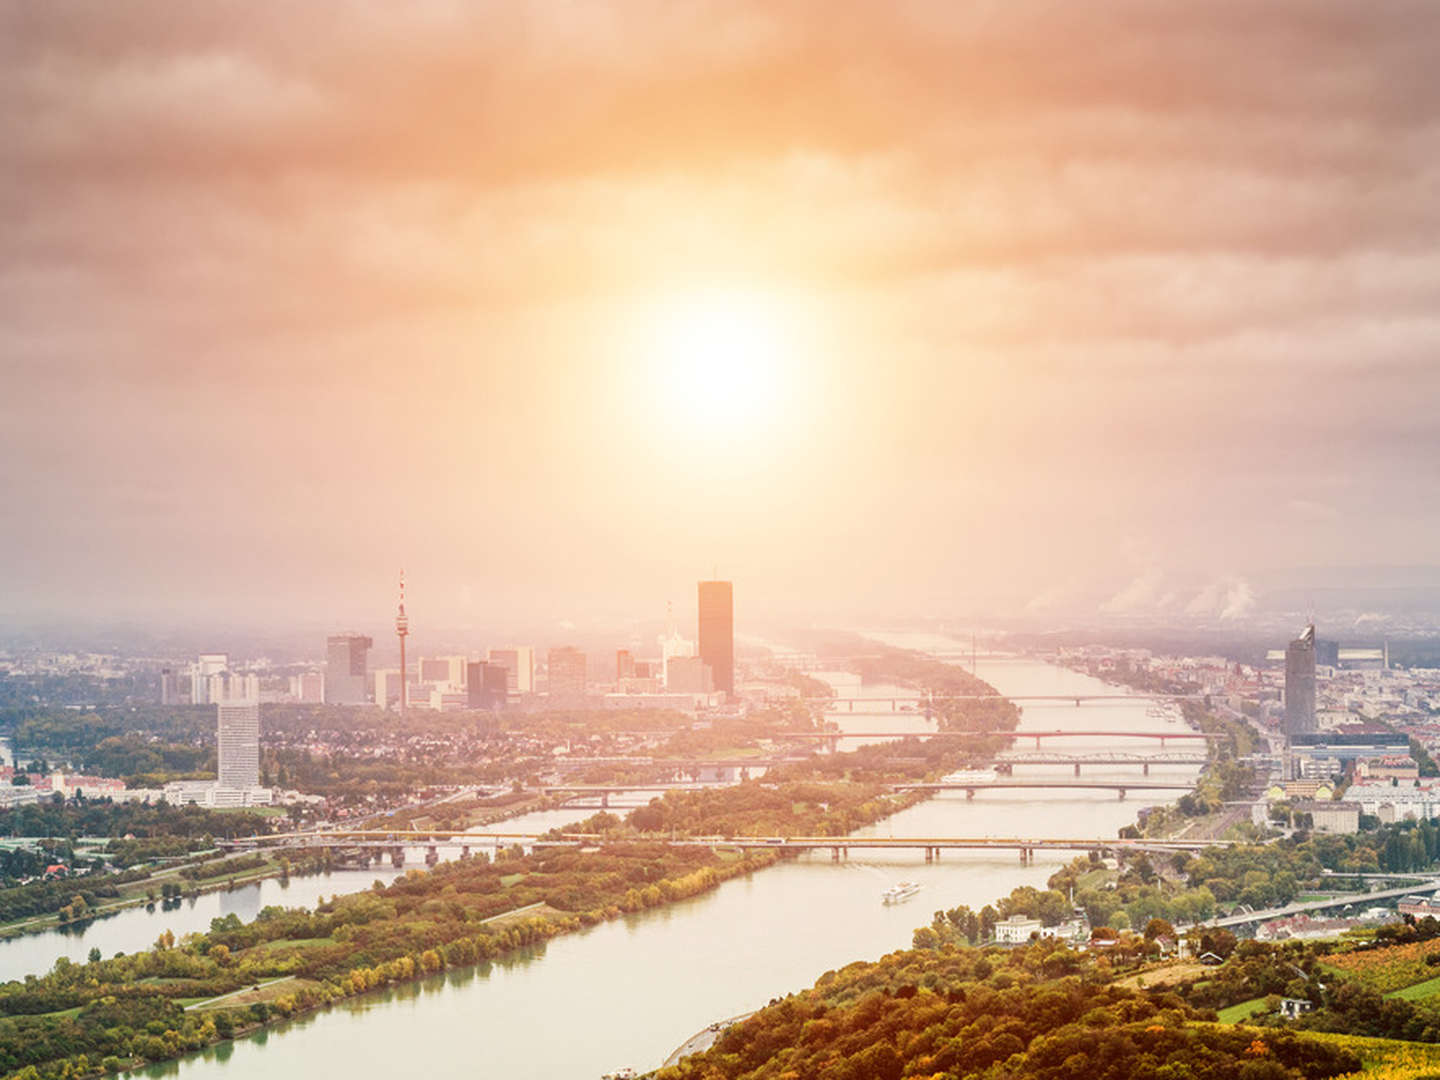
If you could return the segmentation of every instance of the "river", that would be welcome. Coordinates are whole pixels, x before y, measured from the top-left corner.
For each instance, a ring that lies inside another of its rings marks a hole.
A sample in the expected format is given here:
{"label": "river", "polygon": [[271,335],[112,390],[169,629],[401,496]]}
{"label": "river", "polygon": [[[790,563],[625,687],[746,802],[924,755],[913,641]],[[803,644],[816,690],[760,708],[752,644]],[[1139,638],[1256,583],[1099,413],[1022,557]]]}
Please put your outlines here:
{"label": "river", "polygon": [[[406,1074],[418,1064],[540,1080],[584,1080],[623,1065],[654,1069],[673,1049],[710,1021],[754,1009],[769,999],[811,985],[822,972],[908,946],[913,931],[937,909],[964,903],[978,908],[1024,883],[1040,886],[1067,855],[1037,853],[1034,864],[1023,867],[1014,854],[948,853],[930,865],[916,852],[883,852],[832,864],[828,852],[789,861],[680,904],[616,920],[496,964],[370,995],[189,1058],[141,1070],[146,1077],[183,1076],[185,1080],[235,1080],[234,1068],[272,1080],[300,1080],[331,1073]],[[1120,801],[1113,792],[1055,790],[941,795],[866,830],[880,835],[1113,836],[1144,805],[1166,800],[1162,792]],[[1029,706],[1021,730],[1183,730],[1177,720],[1152,717],[1140,700]],[[1032,660],[984,661],[976,673],[1006,695],[1111,693],[1097,680]],[[908,903],[882,906],[879,893],[900,877],[920,882],[924,890]],[[281,895],[272,883],[265,883],[242,916]],[[871,730],[875,716],[836,717],[849,730]],[[166,925],[158,912],[147,925],[149,941]],[[863,693],[877,698],[899,691],[871,685]],[[1100,748],[1107,744],[1077,739],[1066,748]],[[318,891],[339,892],[338,874]],[[1138,741],[1121,739],[1113,744],[1135,750]]]}

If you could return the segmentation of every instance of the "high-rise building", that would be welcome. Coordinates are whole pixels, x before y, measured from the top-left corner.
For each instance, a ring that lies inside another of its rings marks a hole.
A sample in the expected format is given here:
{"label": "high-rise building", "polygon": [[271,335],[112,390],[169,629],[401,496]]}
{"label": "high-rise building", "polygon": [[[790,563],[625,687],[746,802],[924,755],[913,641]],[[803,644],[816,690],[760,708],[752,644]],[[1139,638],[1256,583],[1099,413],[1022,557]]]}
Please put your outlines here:
{"label": "high-rise building", "polygon": [[571,646],[551,647],[547,659],[549,696],[552,702],[562,701],[571,703],[583,701],[586,691],[587,666],[585,652]]}
{"label": "high-rise building", "polygon": [[1287,736],[1313,733],[1317,730],[1316,709],[1316,642],[1314,625],[1310,623],[1300,637],[1289,644],[1286,651],[1285,686],[1285,732]]}
{"label": "high-rise building", "polygon": [[617,681],[635,676],[635,662],[630,650],[621,648],[616,651],[616,677]]}
{"label": "high-rise building", "polygon": [[684,693],[709,694],[717,689],[714,684],[713,672],[709,664],[699,657],[677,657],[671,659],[668,665],[668,673],[665,690],[671,693]]}
{"label": "high-rise building", "polygon": [[388,709],[399,704],[401,693],[401,674],[399,668],[385,668],[372,671],[374,687],[373,694],[374,703],[383,709]]}
{"label": "high-rise building", "polygon": [[216,701],[217,715],[218,789],[229,790],[255,788],[259,783],[259,707],[258,696],[237,695],[222,697]]}
{"label": "high-rise building", "polygon": [[327,663],[325,675],[325,701],[329,704],[353,705],[366,704],[368,653],[374,642],[368,636],[351,633],[345,633],[327,637]]}
{"label": "high-rise building", "polygon": [[467,665],[465,685],[468,708],[493,709],[505,707],[508,696],[508,672],[502,665],[484,661],[470,661]]}
{"label": "high-rise building", "polygon": [[448,686],[465,687],[467,660],[464,656],[447,656],[445,657],[423,657],[417,662],[418,681],[422,682],[443,684]]}
{"label": "high-rise building", "polygon": [[324,699],[325,681],[323,672],[304,672],[290,677],[290,689],[291,695],[298,703],[322,703]]}
{"label": "high-rise building", "polygon": [[160,678],[160,700],[162,705],[170,705],[191,704],[193,688],[192,680],[188,678],[182,679],[181,673],[169,667],[161,669]]}
{"label": "high-rise building", "polygon": [[724,692],[728,696],[734,695],[734,646],[733,583],[728,581],[700,581],[698,585],[698,655],[711,669],[715,690]]}
{"label": "high-rise building", "polygon": [[213,700],[209,693],[209,681],[212,676],[227,671],[229,667],[229,659],[227,653],[216,653],[212,654],[201,654],[191,668],[191,704],[210,704]]}
{"label": "high-rise building", "polygon": [[490,649],[488,653],[489,662],[503,666],[508,674],[508,689],[510,693],[527,694],[533,693],[535,689],[535,661],[534,648],[530,646],[514,646],[503,649]]}

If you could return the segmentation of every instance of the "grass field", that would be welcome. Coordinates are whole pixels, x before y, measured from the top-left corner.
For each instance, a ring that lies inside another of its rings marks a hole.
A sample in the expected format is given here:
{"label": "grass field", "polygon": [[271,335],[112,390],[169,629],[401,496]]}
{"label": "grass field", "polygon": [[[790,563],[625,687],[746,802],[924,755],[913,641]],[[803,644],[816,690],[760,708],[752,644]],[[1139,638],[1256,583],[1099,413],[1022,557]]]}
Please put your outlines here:
{"label": "grass field", "polygon": [[1440,993],[1440,977],[1435,977],[1389,993],[1385,996],[1410,1001],[1417,1001],[1425,999]]}
{"label": "grass field", "polygon": [[1260,997],[1233,1005],[1218,1011],[1217,1015],[1220,1022],[1226,1024],[1240,1024],[1265,1008],[1265,998]]}
{"label": "grass field", "polygon": [[267,981],[250,988],[217,997],[194,1002],[186,1007],[198,1011],[214,1008],[235,1008],[248,1006],[255,1003],[272,1001],[280,996],[294,992],[307,985],[318,986],[315,982],[291,976],[286,976]]}
{"label": "grass field", "polygon": [[1197,961],[1180,960],[1150,968],[1116,981],[1116,985],[1133,989],[1169,986],[1195,979],[1210,970]]}

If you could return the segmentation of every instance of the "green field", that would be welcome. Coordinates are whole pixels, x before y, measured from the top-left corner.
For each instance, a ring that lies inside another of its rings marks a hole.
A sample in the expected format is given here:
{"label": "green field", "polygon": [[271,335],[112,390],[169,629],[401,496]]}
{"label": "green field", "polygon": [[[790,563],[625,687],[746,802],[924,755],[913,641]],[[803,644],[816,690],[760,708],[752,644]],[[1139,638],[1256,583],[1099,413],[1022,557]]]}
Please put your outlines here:
{"label": "green field", "polygon": [[1233,1005],[1218,1011],[1217,1015],[1220,1022],[1226,1024],[1236,1024],[1241,1023],[1257,1013],[1264,1011],[1265,1005],[1265,997],[1260,997]]}
{"label": "green field", "polygon": [[1440,993],[1440,977],[1435,977],[1386,994],[1385,996],[1410,1001],[1416,1001],[1425,999]]}

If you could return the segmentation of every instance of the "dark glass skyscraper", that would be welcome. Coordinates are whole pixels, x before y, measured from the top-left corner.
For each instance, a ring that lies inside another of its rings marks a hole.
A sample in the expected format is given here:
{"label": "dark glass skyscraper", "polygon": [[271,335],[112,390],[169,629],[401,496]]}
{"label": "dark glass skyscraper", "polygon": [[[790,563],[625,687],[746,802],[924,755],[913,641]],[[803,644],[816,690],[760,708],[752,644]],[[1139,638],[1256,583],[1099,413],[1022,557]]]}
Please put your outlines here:
{"label": "dark glass skyscraper", "polygon": [[724,692],[728,697],[734,695],[734,644],[733,583],[728,581],[700,581],[698,585],[698,650],[700,658],[711,668],[715,690]]}
{"label": "dark glass skyscraper", "polygon": [[1316,649],[1315,628],[1311,623],[1300,637],[1290,643],[1286,651],[1285,697],[1285,731],[1288,736],[1313,733],[1317,730],[1316,707]]}

